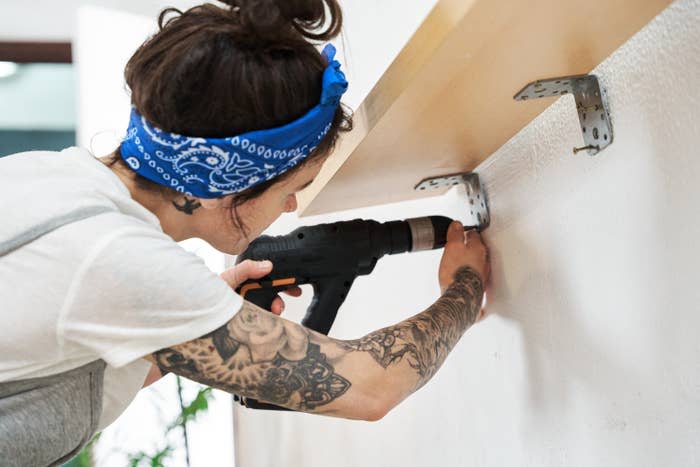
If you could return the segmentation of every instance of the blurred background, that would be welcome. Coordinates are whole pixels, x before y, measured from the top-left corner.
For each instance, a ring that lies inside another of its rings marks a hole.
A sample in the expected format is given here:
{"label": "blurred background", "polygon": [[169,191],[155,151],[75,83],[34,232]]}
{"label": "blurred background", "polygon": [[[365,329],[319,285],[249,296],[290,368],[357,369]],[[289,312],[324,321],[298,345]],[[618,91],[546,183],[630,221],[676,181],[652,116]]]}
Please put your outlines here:
{"label": "blurred background", "polygon": [[[79,88],[73,46],[78,33],[78,11],[81,7],[94,6],[113,9],[152,18],[167,2],[158,1],[118,1],[82,0],[25,2],[13,0],[1,0],[0,9],[0,157],[10,154],[30,150],[59,150],[77,144]],[[187,7],[189,2],[177,1],[178,6]]]}
{"label": "blurred background", "polygon": [[78,8],[89,4],[122,9],[143,14],[151,14],[159,8],[158,2],[140,1],[87,1],[69,0],[64,2],[40,1],[31,3],[12,0],[1,0],[0,5],[0,116],[0,157],[13,153],[39,149],[59,150],[76,144],[77,110],[78,95],[76,70],[73,62],[72,43],[76,33]]}
{"label": "blurred background", "polygon": [[75,71],[72,63],[20,63],[13,61],[0,61],[0,100],[2,107],[0,114],[0,156],[35,149],[57,150],[76,144],[76,112]]}

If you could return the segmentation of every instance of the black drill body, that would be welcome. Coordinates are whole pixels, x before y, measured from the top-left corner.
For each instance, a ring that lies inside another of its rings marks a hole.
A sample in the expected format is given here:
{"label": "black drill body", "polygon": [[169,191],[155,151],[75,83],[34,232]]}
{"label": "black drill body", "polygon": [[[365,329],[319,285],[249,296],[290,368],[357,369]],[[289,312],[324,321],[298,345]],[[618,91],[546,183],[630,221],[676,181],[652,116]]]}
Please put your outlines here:
{"label": "black drill body", "polygon": [[328,333],[335,319],[338,309],[345,299],[356,277],[371,274],[378,260],[385,255],[421,250],[440,248],[445,244],[446,231],[452,219],[440,216],[381,223],[371,220],[356,220],[301,227],[284,236],[262,236],[252,242],[247,250],[237,258],[237,263],[246,259],[273,261],[273,272],[264,278],[245,282],[238,291],[249,301],[269,310],[274,299],[281,290],[304,284],[311,284],[314,289],[314,298],[302,322],[304,326],[324,334]]}

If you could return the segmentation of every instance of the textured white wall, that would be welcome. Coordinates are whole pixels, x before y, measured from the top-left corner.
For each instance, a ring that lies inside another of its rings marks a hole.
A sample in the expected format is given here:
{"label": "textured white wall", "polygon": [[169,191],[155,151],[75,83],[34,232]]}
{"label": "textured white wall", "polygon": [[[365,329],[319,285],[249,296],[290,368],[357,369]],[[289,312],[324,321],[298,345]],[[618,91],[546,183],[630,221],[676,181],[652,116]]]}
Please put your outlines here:
{"label": "textured white wall", "polygon": [[[489,192],[493,223],[486,236],[492,249],[494,290],[490,300],[491,317],[468,332],[433,381],[378,423],[353,422],[305,415],[235,410],[237,467],[278,466],[522,466],[683,466],[700,465],[700,290],[696,265],[700,263],[700,156],[699,152],[700,0],[678,0],[595,70],[607,87],[616,137],[614,144],[594,158],[570,153],[582,140],[572,97],[560,99],[478,168]],[[383,259],[372,276],[358,280],[331,334],[351,338],[404,318],[428,305],[436,297],[438,253],[423,253]],[[454,191],[442,198],[362,210],[304,220],[310,223],[353,217],[388,219],[436,213],[462,217],[465,212],[465,199]],[[283,232],[294,224],[289,218],[276,226]],[[299,314],[299,303],[288,315]]]}

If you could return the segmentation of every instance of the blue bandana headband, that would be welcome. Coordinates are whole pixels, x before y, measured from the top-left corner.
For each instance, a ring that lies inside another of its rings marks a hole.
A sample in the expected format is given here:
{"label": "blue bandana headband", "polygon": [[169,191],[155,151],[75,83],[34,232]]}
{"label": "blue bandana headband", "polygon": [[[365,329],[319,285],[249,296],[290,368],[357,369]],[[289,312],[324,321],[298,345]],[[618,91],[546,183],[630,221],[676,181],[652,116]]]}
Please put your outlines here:
{"label": "blue bandana headband", "polygon": [[121,146],[121,156],[133,171],[156,183],[167,186],[182,193],[199,198],[218,198],[229,194],[238,193],[279,176],[301,162],[313,151],[329,130],[341,97],[347,89],[348,84],[335,56],[335,48],[329,44],[322,51],[329,64],[323,74],[321,102],[298,120],[277,128],[250,132],[237,136],[222,138],[190,137],[162,131],[151,124],[133,108],[127,135]]}

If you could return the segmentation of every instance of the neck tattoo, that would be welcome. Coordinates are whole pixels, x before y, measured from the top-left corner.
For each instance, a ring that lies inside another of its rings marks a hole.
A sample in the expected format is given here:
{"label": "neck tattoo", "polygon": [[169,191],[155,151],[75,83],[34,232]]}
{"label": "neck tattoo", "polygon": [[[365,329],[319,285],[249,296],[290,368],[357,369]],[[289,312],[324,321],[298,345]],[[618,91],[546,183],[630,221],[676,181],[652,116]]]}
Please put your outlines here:
{"label": "neck tattoo", "polygon": [[172,201],[173,206],[179,211],[186,213],[188,215],[192,215],[197,208],[201,207],[201,203],[198,200],[185,197],[184,198],[183,204],[179,205],[174,201]]}

